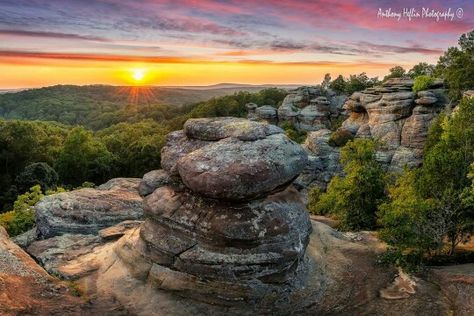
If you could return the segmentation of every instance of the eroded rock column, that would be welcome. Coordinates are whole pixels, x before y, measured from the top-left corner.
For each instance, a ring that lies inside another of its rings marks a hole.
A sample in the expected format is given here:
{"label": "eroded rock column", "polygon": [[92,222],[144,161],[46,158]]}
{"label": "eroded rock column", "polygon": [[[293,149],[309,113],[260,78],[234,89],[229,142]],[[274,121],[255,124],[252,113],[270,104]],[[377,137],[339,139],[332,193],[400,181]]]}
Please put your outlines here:
{"label": "eroded rock column", "polygon": [[305,250],[308,244],[311,225],[307,212],[297,193],[290,185],[307,164],[307,155],[301,147],[286,137],[281,129],[272,125],[233,118],[189,119],[181,131],[171,133],[162,152],[162,165],[164,170],[151,172],[144,176],[140,189],[143,195],[149,194],[144,201],[145,223],[133,238],[125,239],[117,244],[116,251],[137,277],[151,282],[158,288],[175,292],[181,295],[215,303],[254,302],[273,295],[276,300],[282,293],[290,291],[301,279]]}

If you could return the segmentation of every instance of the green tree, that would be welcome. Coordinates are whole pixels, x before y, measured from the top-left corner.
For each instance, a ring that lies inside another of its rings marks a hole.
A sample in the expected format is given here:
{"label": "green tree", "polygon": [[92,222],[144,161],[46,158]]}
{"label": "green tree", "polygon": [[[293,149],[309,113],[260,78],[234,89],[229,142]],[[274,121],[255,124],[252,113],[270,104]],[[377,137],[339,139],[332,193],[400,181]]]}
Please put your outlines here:
{"label": "green tree", "polygon": [[428,219],[434,219],[439,220],[432,211],[434,207],[433,201],[428,199],[423,198],[413,185],[417,179],[417,171],[405,170],[404,174],[399,177],[395,183],[388,188],[390,202],[383,203],[379,207],[379,224],[383,227],[379,232],[380,238],[399,252],[404,255],[413,255],[421,259],[425,253],[431,253],[440,247],[443,241],[443,233],[440,234],[436,224]]}
{"label": "green tree", "polygon": [[151,120],[147,120],[136,123],[120,123],[98,132],[97,135],[106,146],[109,151],[116,157],[116,159],[112,173],[114,176],[141,177],[147,171],[160,168],[160,160],[161,150],[165,143],[165,137],[168,132],[162,125]]}
{"label": "green tree", "polygon": [[329,85],[330,88],[338,93],[344,93],[346,90],[346,85],[347,85],[346,81],[342,75],[339,75],[336,79],[332,81]]}
{"label": "green tree", "polygon": [[65,141],[64,146],[60,154],[56,164],[56,168],[62,180],[67,184],[78,185],[86,181],[91,181],[97,183],[103,182],[109,178],[111,170],[115,160],[113,156],[107,149],[105,145],[93,136],[92,132],[82,127],[76,127],[70,131]]}
{"label": "green tree", "polygon": [[[27,165],[36,162],[44,162],[52,166],[57,158],[69,129],[64,126],[56,123],[32,121],[8,121],[0,120],[0,187],[4,188],[0,194],[0,211],[10,209],[14,200],[19,193],[13,185],[17,175],[21,173]],[[22,190],[29,189],[27,187]]]}
{"label": "green tree", "polygon": [[375,145],[373,141],[365,139],[356,139],[347,143],[341,150],[341,154],[340,161],[343,166],[344,176],[335,176],[331,181],[328,186],[327,192],[319,196],[319,200],[314,204],[314,212],[321,214],[335,214],[341,221],[341,228],[351,230],[371,229],[375,228],[377,207],[384,197],[385,175],[380,165],[375,159]]}
{"label": "green tree", "polygon": [[345,90],[346,94],[350,95],[351,94],[355,92],[364,90],[365,89],[373,86],[378,82],[377,78],[373,78],[371,79],[367,76],[365,72],[362,73],[357,75],[350,75],[349,78],[346,83]]}
{"label": "green tree", "polygon": [[[471,182],[468,176],[471,165],[474,161],[474,99],[463,99],[458,108],[450,117],[445,116],[435,122],[430,130],[422,167],[418,170],[404,176],[391,191],[391,201],[381,207],[381,224],[385,226],[385,230],[382,236],[391,246],[403,250],[407,248],[427,256],[444,253],[446,247],[449,255],[453,254],[457,245],[465,240],[473,232],[474,222],[474,206],[471,202],[470,191]],[[403,240],[400,235],[413,236]]]}
{"label": "green tree", "polygon": [[435,74],[445,80],[448,85],[450,97],[456,100],[460,99],[464,90],[474,89],[474,31],[470,32],[462,35],[458,42],[459,47],[451,47],[440,57],[435,70]]}
{"label": "green tree", "polygon": [[406,72],[406,71],[403,67],[399,66],[394,66],[396,67],[390,68],[389,73],[389,74],[384,77],[383,81],[387,81],[388,79],[395,78],[400,78],[405,76]]}
{"label": "green tree", "polygon": [[17,187],[20,192],[23,192],[32,187],[36,185],[40,185],[43,191],[54,189],[58,185],[59,177],[56,171],[50,166],[47,163],[41,162],[37,163],[28,164],[23,171],[17,176],[15,182]]}
{"label": "green tree", "polygon": [[407,72],[407,75],[414,79],[419,76],[432,76],[434,72],[435,68],[435,65],[429,64],[425,62],[421,62],[413,66],[414,67]]}

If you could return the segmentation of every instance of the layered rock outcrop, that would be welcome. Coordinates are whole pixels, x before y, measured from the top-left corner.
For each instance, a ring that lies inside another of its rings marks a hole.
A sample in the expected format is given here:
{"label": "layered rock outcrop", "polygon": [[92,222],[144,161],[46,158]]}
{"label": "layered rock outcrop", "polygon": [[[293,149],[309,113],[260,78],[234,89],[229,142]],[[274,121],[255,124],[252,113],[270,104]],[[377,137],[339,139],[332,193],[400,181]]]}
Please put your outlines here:
{"label": "layered rock outcrop", "polygon": [[330,122],[342,115],[342,106],[346,99],[344,95],[338,95],[329,89],[325,89],[315,86],[303,86],[289,92],[278,109],[268,105],[259,106],[253,103],[246,104],[248,112],[248,118],[252,120],[264,120],[272,124],[281,124],[288,122],[294,125],[297,129],[305,131],[315,131],[330,127]]}
{"label": "layered rock outcrop", "polygon": [[[338,130],[351,133],[354,137],[374,139],[379,144],[376,158],[387,171],[401,172],[405,166],[410,168],[418,166],[422,163],[423,150],[427,137],[430,124],[440,111],[449,104],[442,81],[436,81],[425,90],[416,93],[412,91],[413,79],[393,78],[378,86],[354,93],[344,104],[343,108],[348,116]],[[296,182],[302,190],[316,184],[324,190],[331,178],[342,171],[339,161],[339,148],[329,143],[332,132],[327,129],[322,129],[308,133],[304,147],[308,153],[310,163]]]}
{"label": "layered rock outcrop", "polygon": [[[193,119],[187,121],[183,131],[171,133],[163,150],[162,159],[163,170],[147,174],[140,186],[143,194],[154,191],[143,200],[146,220],[137,234],[116,247],[116,252],[126,262],[130,262],[131,271],[138,278],[149,278],[159,288],[206,301],[225,303],[258,301],[270,290],[282,293],[292,287],[291,280],[299,280],[295,276],[301,268],[311,229],[309,218],[303,203],[299,200],[297,192],[287,187],[306,165],[307,157],[303,149],[285,136],[280,128],[272,125],[233,118]],[[283,283],[287,286],[275,285]]]}
{"label": "layered rock outcrop", "polygon": [[394,78],[387,81],[380,86],[369,88],[363,91],[354,93],[344,105],[344,109],[348,112],[349,117],[343,123],[341,128],[351,132],[357,137],[370,138],[380,142],[381,148],[377,155],[378,160],[384,164],[389,170],[396,171],[402,170],[404,166],[412,167],[417,166],[421,163],[423,150],[430,124],[437,115],[446,105],[448,101],[444,90],[442,81],[436,81],[425,90],[416,93],[412,91],[413,83],[411,79]]}

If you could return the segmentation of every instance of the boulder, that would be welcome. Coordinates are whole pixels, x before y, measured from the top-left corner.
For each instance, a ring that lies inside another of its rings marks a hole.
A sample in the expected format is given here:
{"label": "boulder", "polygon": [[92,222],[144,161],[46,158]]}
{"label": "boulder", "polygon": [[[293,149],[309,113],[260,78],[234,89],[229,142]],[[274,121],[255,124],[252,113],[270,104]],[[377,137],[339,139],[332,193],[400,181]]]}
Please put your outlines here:
{"label": "boulder", "polygon": [[37,230],[40,237],[47,238],[67,233],[82,234],[97,234],[99,230],[113,225],[126,220],[135,220],[143,217],[142,199],[136,190],[133,191],[121,189],[102,190],[96,189],[87,188],[78,190],[51,195],[45,197],[35,205],[36,215]]}
{"label": "boulder", "polygon": [[31,229],[11,239],[15,242],[15,243],[24,249],[25,249],[34,241],[38,238],[37,226],[36,228],[36,226]]}
{"label": "boulder", "polygon": [[303,149],[283,134],[275,134],[252,142],[229,138],[201,148],[181,158],[178,162],[179,173],[185,185],[192,190],[208,197],[235,200],[243,200],[259,196],[268,193],[293,180],[303,169],[307,161],[307,156]]}
{"label": "boulder", "polygon": [[153,170],[145,174],[141,180],[138,189],[140,196],[146,196],[154,192],[158,188],[165,186],[172,186],[177,188],[183,185],[179,181],[176,177],[171,177],[166,171],[159,169],[161,170]]}
{"label": "boulder", "polygon": [[264,105],[255,109],[255,114],[260,120],[264,120],[271,124],[275,124],[275,126],[278,122],[278,115],[277,110],[275,107],[268,105]]}
{"label": "boulder", "polygon": [[243,141],[254,141],[259,139],[263,139],[270,135],[281,133],[283,132],[281,129],[275,126],[261,122],[256,122],[245,119],[230,117],[222,117],[218,118],[210,118],[188,119],[184,125],[184,131],[188,139],[195,139],[205,141],[217,141],[222,139],[231,137]]}
{"label": "boulder", "polygon": [[[184,183],[185,187],[171,184],[167,172],[156,171],[146,175],[141,185],[142,193],[150,193],[144,200],[145,222],[124,240],[119,242],[114,248],[115,253],[134,278],[149,283],[154,287],[210,303],[230,305],[241,302],[256,302],[271,292],[275,293],[271,301],[281,299],[285,292],[298,287],[305,271],[305,251],[311,229],[308,213],[297,191],[290,185],[306,164],[307,156],[304,150],[286,136],[280,128],[265,123],[233,118],[213,118],[209,119],[190,119],[185,123],[183,132],[175,133],[169,137],[165,152],[173,154],[161,158],[165,160],[178,159],[172,163],[161,163],[178,170],[175,181]],[[181,149],[172,148],[178,143],[182,145]],[[198,140],[200,146],[194,146]]]}

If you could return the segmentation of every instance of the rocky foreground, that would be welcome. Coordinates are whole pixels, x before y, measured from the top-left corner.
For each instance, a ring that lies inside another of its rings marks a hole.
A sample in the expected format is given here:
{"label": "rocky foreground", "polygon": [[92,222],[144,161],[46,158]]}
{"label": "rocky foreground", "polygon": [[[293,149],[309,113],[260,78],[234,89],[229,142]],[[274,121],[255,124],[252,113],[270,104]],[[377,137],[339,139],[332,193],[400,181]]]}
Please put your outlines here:
{"label": "rocky foreground", "polygon": [[170,133],[162,153],[162,170],[149,171],[142,179],[114,179],[96,189],[85,189],[49,196],[36,205],[37,229],[15,239],[29,254],[13,243],[4,232],[0,233],[0,314],[133,315],[343,315],[366,314],[389,315],[472,315],[474,311],[474,264],[433,269],[418,278],[410,277],[394,269],[378,264],[377,255],[384,251],[384,245],[371,233],[341,233],[324,224],[310,219],[303,202],[292,183],[308,165],[306,151],[286,137],[281,129],[270,124],[233,118],[188,120],[182,131]]}

